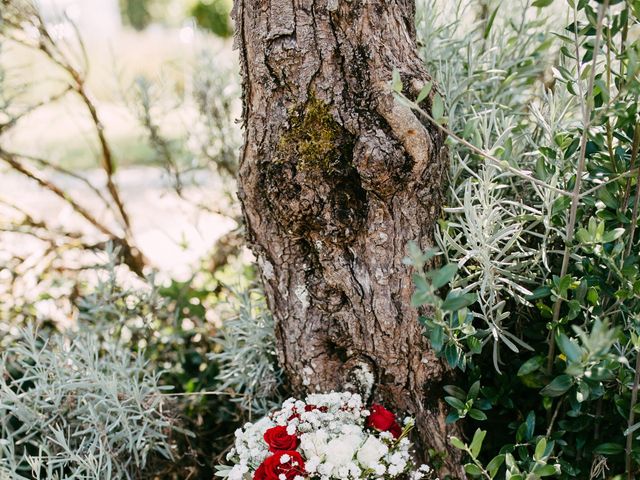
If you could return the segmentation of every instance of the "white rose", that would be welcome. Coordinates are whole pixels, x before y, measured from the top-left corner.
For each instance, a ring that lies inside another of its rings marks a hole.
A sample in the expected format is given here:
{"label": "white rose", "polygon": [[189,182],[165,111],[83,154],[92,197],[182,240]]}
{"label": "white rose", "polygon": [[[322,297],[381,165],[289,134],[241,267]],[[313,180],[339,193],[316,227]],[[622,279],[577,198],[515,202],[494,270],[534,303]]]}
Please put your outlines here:
{"label": "white rose", "polygon": [[357,453],[357,460],[364,468],[374,468],[382,457],[388,452],[388,447],[376,437],[372,435],[370,435]]}
{"label": "white rose", "polygon": [[300,446],[305,458],[309,458],[316,457],[323,458],[326,453],[327,445],[327,436],[326,432],[322,430],[318,430],[318,431],[302,434],[300,438]]}
{"label": "white rose", "polygon": [[330,441],[327,445],[326,453],[328,459],[336,468],[347,464],[352,461],[353,458],[361,443],[361,436],[350,434],[340,436]]}

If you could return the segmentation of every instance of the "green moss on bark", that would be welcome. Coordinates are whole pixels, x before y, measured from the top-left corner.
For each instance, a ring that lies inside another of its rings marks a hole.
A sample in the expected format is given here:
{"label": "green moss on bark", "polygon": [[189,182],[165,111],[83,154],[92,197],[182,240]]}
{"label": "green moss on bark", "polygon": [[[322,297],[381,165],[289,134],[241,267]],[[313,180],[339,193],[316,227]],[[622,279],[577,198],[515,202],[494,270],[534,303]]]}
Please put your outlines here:
{"label": "green moss on bark", "polygon": [[328,105],[317,98],[312,96],[304,106],[291,114],[290,119],[290,129],[282,135],[279,144],[278,158],[282,161],[286,159],[295,161],[299,170],[320,170],[329,172],[339,170],[344,166],[345,158],[345,146],[349,135],[340,124],[335,121]]}

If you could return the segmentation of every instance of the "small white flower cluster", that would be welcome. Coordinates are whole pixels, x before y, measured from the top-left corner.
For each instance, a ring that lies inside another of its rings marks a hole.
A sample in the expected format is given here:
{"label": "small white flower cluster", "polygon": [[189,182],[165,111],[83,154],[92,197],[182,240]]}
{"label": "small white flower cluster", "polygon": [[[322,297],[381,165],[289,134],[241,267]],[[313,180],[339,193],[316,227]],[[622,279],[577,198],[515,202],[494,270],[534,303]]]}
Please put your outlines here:
{"label": "small white flower cluster", "polygon": [[[359,395],[345,392],[326,394],[314,394],[307,397],[305,401],[290,399],[284,402],[282,408],[254,424],[248,423],[241,429],[237,430],[234,448],[227,454],[227,460],[233,463],[233,467],[225,471],[229,480],[327,480],[392,479],[402,476],[411,480],[426,480],[432,478],[433,471],[426,464],[416,469],[411,454],[411,443],[406,435],[413,426],[413,418],[404,419],[404,426],[399,432],[381,431],[375,427],[371,411],[365,408]],[[395,423],[394,414],[379,406],[391,419]]]}

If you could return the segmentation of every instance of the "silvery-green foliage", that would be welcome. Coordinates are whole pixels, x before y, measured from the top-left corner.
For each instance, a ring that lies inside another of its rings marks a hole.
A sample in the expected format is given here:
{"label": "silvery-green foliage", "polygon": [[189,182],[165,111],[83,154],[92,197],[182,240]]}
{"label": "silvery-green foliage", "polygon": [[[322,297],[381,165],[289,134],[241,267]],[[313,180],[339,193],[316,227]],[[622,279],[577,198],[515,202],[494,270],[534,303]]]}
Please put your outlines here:
{"label": "silvery-green foliage", "polygon": [[198,56],[194,70],[193,79],[193,101],[197,115],[197,120],[190,130],[187,144],[194,157],[203,163],[207,161],[216,165],[220,171],[234,176],[237,170],[238,152],[242,142],[241,130],[236,121],[239,111],[239,104],[241,96],[240,81],[235,65],[231,66],[220,65],[219,56],[214,52],[204,49]]}
{"label": "silvery-green foliage", "polygon": [[274,319],[266,307],[264,298],[260,292],[253,290],[237,291],[231,300],[232,316],[224,321],[217,339],[222,352],[211,354],[210,358],[218,363],[220,370],[218,378],[221,382],[221,389],[228,389],[238,395],[231,398],[250,416],[260,417],[282,402],[281,388],[282,380],[282,372],[277,363],[275,344]]}
{"label": "silvery-green foliage", "polygon": [[7,349],[0,358],[0,477],[35,479],[121,479],[140,478],[149,459],[156,456],[171,458],[172,454],[168,439],[174,424],[163,410],[162,389],[159,385],[159,373],[149,373],[144,360],[116,342],[105,342],[85,325],[78,334],[67,336],[55,333],[46,338],[32,330],[24,330],[20,339]]}
{"label": "silvery-green foliage", "polygon": [[[449,128],[470,143],[492,154],[508,165],[526,172],[535,172],[540,149],[555,148],[554,136],[576,121],[577,106],[563,91],[556,95],[543,85],[551,80],[549,66],[556,53],[552,47],[554,21],[547,18],[528,18],[524,15],[526,0],[516,2],[521,8],[503,2],[460,0],[451,3],[432,0],[419,1],[417,28],[423,56],[430,70],[434,72],[445,103]],[[441,222],[436,234],[436,240],[447,261],[458,265],[459,271],[451,287],[476,294],[479,310],[475,315],[485,322],[485,341],[494,341],[494,354],[496,369],[499,362],[499,345],[504,345],[515,352],[524,347],[511,332],[508,322],[513,313],[505,309],[506,300],[515,300],[516,304],[531,305],[526,296],[549,275],[548,248],[561,234],[550,220],[559,197],[557,193],[538,186],[493,164],[485,158],[456,143],[450,143],[450,181],[445,209],[446,219]],[[546,179],[550,185],[558,184],[558,177]],[[553,17],[562,22],[563,15]]]}

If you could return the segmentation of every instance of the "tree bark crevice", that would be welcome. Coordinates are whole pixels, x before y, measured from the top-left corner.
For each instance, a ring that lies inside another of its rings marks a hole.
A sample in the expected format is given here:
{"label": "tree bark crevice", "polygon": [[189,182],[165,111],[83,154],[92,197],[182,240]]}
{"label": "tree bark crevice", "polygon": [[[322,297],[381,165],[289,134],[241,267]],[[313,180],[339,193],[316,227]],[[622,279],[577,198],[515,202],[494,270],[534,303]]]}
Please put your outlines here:
{"label": "tree bark crevice", "polygon": [[444,470],[464,478],[457,453],[447,445],[451,427],[445,425],[446,407],[441,400],[441,385],[451,373],[430,349],[410,302],[413,289],[410,269],[403,262],[407,242],[415,241],[424,248],[431,244],[434,226],[440,214],[447,161],[444,137],[395,100],[388,84],[394,68],[399,70],[407,93],[415,97],[424,84],[431,80],[415,50],[414,3],[408,0],[372,2],[361,0],[235,0],[234,11],[243,80],[245,140],[239,170],[239,185],[249,240],[259,264],[268,302],[276,320],[279,357],[294,393],[353,388],[396,409],[416,415],[421,448],[448,453]]}

